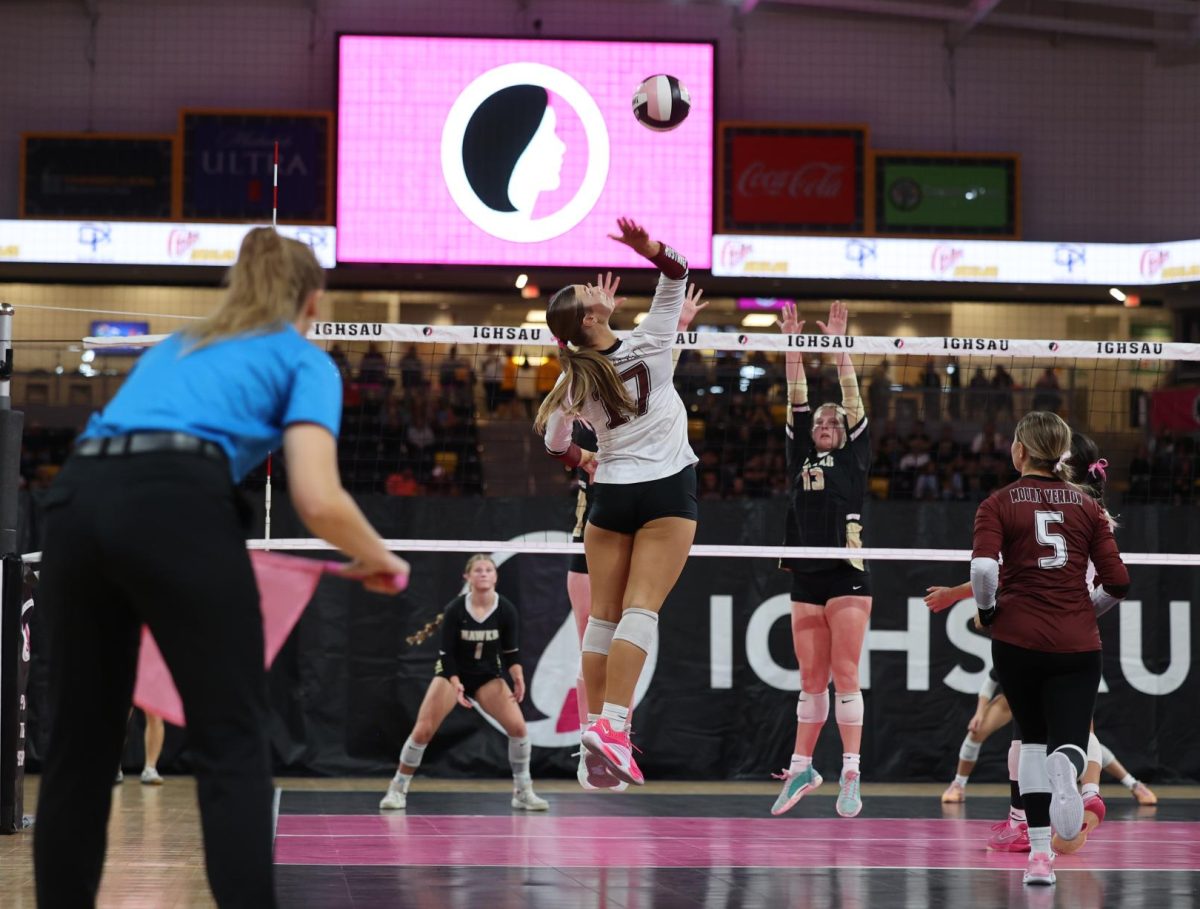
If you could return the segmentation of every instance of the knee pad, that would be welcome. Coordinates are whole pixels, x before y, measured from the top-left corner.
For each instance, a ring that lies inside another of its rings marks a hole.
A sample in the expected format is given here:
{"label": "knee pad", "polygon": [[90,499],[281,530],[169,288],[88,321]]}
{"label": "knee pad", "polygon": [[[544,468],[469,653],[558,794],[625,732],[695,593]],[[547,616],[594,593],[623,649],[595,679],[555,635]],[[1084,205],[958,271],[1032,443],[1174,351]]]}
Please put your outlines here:
{"label": "knee pad", "polygon": [[838,725],[847,726],[863,726],[864,706],[862,692],[859,691],[847,694],[835,692],[836,701],[835,712],[835,718]]}
{"label": "knee pad", "polygon": [[508,755],[511,763],[523,762],[528,764],[531,754],[531,745],[529,737],[527,736],[520,738],[510,737],[508,741]]}
{"label": "knee pad", "polygon": [[1040,744],[1022,743],[1021,747],[1019,769],[1019,782],[1022,795],[1042,793],[1049,794],[1051,790],[1046,765],[1046,745]]}
{"label": "knee pad", "polygon": [[1106,767],[1113,763],[1116,759],[1114,753],[1101,743],[1099,744],[1101,767]]}
{"label": "knee pad", "polygon": [[802,691],[798,697],[797,712],[797,720],[802,723],[811,723],[824,724],[827,719],[829,710],[829,692],[827,688],[819,692],[813,693]]}
{"label": "knee pad", "polygon": [[1008,765],[1009,779],[1012,781],[1019,781],[1019,768],[1022,743],[1019,739],[1015,739],[1011,742],[1008,754]]}
{"label": "knee pad", "polygon": [[617,623],[609,622],[589,617],[583,636],[581,648],[583,652],[589,652],[607,655],[610,649],[612,640],[617,629]]}
{"label": "knee pad", "polygon": [[623,640],[628,642],[647,653],[651,651],[657,638],[658,616],[656,612],[634,607],[630,607],[624,611],[613,636],[613,640]]}
{"label": "knee pad", "polygon": [[1094,732],[1089,734],[1087,750],[1087,762],[1097,764],[1103,767],[1101,754],[1102,747]]}
{"label": "knee pad", "polygon": [[420,766],[428,743],[422,744],[416,744],[410,735],[405,742],[400,755],[400,761],[405,765],[416,768]]}
{"label": "knee pad", "polygon": [[1072,743],[1058,746],[1054,751],[1063,753],[1071,762],[1075,770],[1077,779],[1084,773],[1088,759],[1086,750],[1079,746]]}
{"label": "knee pad", "polygon": [[973,763],[978,761],[978,757],[982,746],[982,742],[976,742],[968,735],[966,735],[960,748],[959,756],[960,760],[971,762]]}

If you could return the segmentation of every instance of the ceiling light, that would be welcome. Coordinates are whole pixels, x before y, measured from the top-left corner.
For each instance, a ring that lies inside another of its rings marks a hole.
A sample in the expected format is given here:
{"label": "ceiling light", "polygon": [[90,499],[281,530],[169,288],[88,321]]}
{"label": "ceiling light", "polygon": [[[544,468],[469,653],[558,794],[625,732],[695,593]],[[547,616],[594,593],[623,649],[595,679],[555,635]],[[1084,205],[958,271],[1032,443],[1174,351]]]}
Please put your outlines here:
{"label": "ceiling light", "polygon": [[1109,289],[1109,295],[1119,302],[1125,302],[1127,295],[1118,288],[1114,287]]}
{"label": "ceiling light", "polygon": [[528,282],[528,276],[523,273],[518,275],[515,282],[515,286],[517,289],[521,289],[525,287]]}
{"label": "ceiling light", "polygon": [[773,313],[748,313],[742,320],[741,324],[743,327],[754,328],[772,327],[777,323],[777,316]]}

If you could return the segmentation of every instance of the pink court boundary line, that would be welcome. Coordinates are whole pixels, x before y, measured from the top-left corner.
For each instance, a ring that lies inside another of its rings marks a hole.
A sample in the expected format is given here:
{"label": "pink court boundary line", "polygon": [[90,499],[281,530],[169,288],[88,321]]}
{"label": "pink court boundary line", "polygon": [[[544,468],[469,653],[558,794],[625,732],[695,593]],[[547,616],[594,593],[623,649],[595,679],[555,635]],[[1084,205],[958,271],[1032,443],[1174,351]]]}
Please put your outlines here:
{"label": "pink court boundary line", "polygon": [[[982,820],[890,819],[852,821],[828,819],[700,818],[623,818],[607,837],[595,829],[597,821],[612,822],[613,818],[579,817],[468,816],[292,815],[281,817],[276,845],[279,864],[400,866],[583,867],[707,867],[820,868],[982,870],[1012,870],[1024,867],[1024,855],[988,852],[980,847],[990,823]],[[1059,857],[1058,870],[1115,871],[1200,871],[1200,823],[1115,821],[1094,835],[1085,854]],[[907,854],[913,860],[907,865],[872,863],[872,853],[888,843],[888,859]],[[779,861],[779,856],[792,857],[787,845],[806,844],[806,862]],[[1162,838],[1146,839],[1147,824],[1152,822]],[[847,853],[860,856],[858,861],[847,861]],[[1176,864],[1162,863],[1165,857],[1175,857]]]}

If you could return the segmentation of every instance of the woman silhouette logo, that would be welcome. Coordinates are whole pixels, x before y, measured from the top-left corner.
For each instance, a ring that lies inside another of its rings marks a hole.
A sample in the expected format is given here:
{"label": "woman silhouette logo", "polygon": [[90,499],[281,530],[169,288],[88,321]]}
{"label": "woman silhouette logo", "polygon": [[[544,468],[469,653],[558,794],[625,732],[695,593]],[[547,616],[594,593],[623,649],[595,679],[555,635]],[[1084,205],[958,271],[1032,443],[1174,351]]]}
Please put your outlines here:
{"label": "woman silhouette logo", "polygon": [[[537,62],[502,65],[479,76],[465,88],[451,107],[443,129],[441,148],[442,171],[450,194],[458,208],[472,223],[494,237],[515,242],[539,242],[564,234],[584,219],[598,201],[607,180],[610,150],[607,129],[599,107],[579,82],[560,70]],[[540,193],[558,189],[564,157],[570,150],[556,133],[557,115],[549,103],[550,92],[570,105],[579,117],[587,140],[587,166],[579,189],[565,206],[543,218],[532,217]]]}

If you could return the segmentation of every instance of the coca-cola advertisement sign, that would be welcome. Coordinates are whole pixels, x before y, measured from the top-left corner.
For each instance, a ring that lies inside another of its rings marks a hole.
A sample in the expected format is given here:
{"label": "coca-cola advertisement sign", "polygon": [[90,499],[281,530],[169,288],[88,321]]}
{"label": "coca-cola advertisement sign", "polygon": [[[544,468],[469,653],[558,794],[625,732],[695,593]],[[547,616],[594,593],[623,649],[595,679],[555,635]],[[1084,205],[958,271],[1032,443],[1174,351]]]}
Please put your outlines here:
{"label": "coca-cola advertisement sign", "polygon": [[864,188],[866,128],[789,126],[723,123],[720,146],[722,154],[721,227],[722,231],[773,231],[851,234],[864,232]]}

